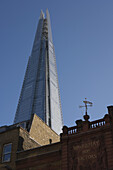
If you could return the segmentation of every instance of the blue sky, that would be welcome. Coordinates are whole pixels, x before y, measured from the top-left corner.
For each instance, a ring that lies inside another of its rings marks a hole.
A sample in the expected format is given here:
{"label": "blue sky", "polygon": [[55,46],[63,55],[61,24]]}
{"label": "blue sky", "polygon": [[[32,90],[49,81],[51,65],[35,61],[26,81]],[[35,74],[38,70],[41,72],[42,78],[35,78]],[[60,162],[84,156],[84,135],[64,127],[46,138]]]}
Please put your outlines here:
{"label": "blue sky", "polygon": [[0,126],[12,124],[16,110],[17,105],[24,76],[29,55],[30,55],[36,30],[41,9],[45,12],[46,8],[48,8],[50,13],[52,30],[56,56],[57,66],[62,108],[64,123],[65,125],[70,126],[75,125],[75,120],[83,118],[84,110],[79,108],[79,107],[86,96],[88,100],[93,101],[93,107],[88,109],[88,112],[91,118],[90,120],[94,120],[103,117],[107,112],[107,106],[113,104],[113,0],[47,0],[1,0],[0,3]]}

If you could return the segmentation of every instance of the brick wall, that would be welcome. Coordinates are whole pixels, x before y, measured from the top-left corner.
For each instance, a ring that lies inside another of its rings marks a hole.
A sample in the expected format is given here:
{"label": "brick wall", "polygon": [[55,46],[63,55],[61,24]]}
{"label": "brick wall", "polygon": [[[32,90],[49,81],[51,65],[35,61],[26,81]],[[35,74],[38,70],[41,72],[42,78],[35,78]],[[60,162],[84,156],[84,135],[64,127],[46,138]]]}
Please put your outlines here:
{"label": "brick wall", "polygon": [[52,143],[59,142],[60,140],[59,134],[58,136],[49,126],[47,126],[35,113],[33,119],[32,123],[29,134],[30,134],[31,137],[35,140],[41,145],[45,145],[50,144],[50,141],[48,140],[52,139]]}
{"label": "brick wall", "polygon": [[[18,145],[18,143],[19,129],[20,128],[15,128],[15,129],[4,131],[6,132],[0,133],[0,166],[8,165],[8,166],[13,168],[14,170],[15,168],[16,153]],[[12,143],[11,159],[11,160],[10,162],[2,163],[3,150],[3,146],[6,144],[9,144],[7,143]]]}
{"label": "brick wall", "polygon": [[25,150],[33,148],[40,146],[39,144],[32,139],[31,138],[28,132],[25,130],[21,128],[20,127],[19,136],[19,144],[18,151]]}
{"label": "brick wall", "polygon": [[[9,129],[7,126],[7,129],[3,132],[0,133],[0,170],[5,169],[6,169],[6,166],[10,167],[14,170],[15,170],[16,153],[18,151],[26,150],[29,149],[34,148],[39,146],[37,142],[36,142],[32,139],[30,137],[28,132],[22,128],[21,127],[17,127],[9,126]],[[4,162],[2,161],[3,155],[3,148],[5,144],[10,144],[8,143],[12,143],[11,158],[12,159],[8,162]]]}
{"label": "brick wall", "polygon": [[17,153],[17,159],[16,164],[17,170],[27,170],[29,167],[29,170],[61,170],[61,145],[60,143],[56,143],[54,144],[48,145],[36,148],[29,150],[23,152]]}
{"label": "brick wall", "polygon": [[[23,170],[27,170],[29,167],[29,170],[58,170],[83,169],[89,169],[96,170],[94,169],[101,170],[99,169],[105,170],[103,169],[113,170],[113,141],[112,120],[107,113],[104,117],[104,118],[95,121],[89,122],[91,121],[78,121],[78,122],[77,126],[74,126],[69,128],[65,126],[63,128],[63,132],[60,136],[60,142],[48,145],[43,146],[22,152],[18,153],[17,155],[17,159],[16,164],[17,170],[21,169]],[[43,123],[37,116],[33,123],[31,128],[33,132],[34,137],[37,137],[37,140],[43,144],[47,142],[50,136],[51,131],[47,132],[46,130],[48,130],[45,125],[45,123],[43,127]],[[46,134],[44,133],[48,133],[47,140],[46,142]],[[42,137],[42,142],[41,140]]]}

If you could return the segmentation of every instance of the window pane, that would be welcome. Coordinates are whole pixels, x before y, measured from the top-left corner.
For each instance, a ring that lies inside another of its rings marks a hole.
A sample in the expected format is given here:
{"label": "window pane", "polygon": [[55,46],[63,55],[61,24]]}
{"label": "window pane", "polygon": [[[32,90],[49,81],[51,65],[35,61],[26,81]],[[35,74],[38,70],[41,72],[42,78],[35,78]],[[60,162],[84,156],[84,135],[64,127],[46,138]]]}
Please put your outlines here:
{"label": "window pane", "polygon": [[7,162],[10,161],[11,154],[7,154],[3,156],[3,162]]}
{"label": "window pane", "polygon": [[3,154],[11,153],[11,150],[12,144],[8,144],[4,146]]}

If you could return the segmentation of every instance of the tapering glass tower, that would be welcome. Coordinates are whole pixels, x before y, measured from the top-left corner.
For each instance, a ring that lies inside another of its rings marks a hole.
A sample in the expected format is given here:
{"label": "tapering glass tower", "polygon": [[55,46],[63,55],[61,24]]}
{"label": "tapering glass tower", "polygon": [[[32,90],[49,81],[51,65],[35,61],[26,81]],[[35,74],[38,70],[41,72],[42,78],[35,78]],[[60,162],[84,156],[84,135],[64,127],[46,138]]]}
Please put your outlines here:
{"label": "tapering glass tower", "polygon": [[17,123],[31,119],[31,115],[35,113],[49,126],[57,133],[59,134],[61,131],[63,125],[61,108],[60,97],[59,93],[58,80],[56,66],[56,62],[54,48],[52,38],[51,26],[50,22],[50,18],[48,10],[46,12],[46,19],[42,11],[41,12],[37,29],[31,55],[29,59],[22,88],[18,105],[14,121],[14,123]]}

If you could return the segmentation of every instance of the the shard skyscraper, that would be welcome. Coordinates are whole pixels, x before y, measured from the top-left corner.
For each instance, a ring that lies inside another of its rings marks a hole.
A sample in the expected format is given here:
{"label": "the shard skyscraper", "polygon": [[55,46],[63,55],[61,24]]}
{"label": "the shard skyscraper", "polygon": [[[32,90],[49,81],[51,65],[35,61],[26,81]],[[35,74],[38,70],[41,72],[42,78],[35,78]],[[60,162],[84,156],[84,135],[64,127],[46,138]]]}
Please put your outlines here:
{"label": "the shard skyscraper", "polygon": [[58,134],[60,133],[63,125],[61,107],[60,97],[59,93],[58,80],[56,66],[56,61],[53,43],[52,38],[51,26],[50,22],[50,18],[48,10],[46,12],[46,19],[42,11],[41,12],[37,29],[31,55],[29,59],[24,79],[23,84],[17,109],[14,121],[14,123],[18,123],[24,121],[30,120],[33,113],[34,114],[35,113],[49,126]]}

